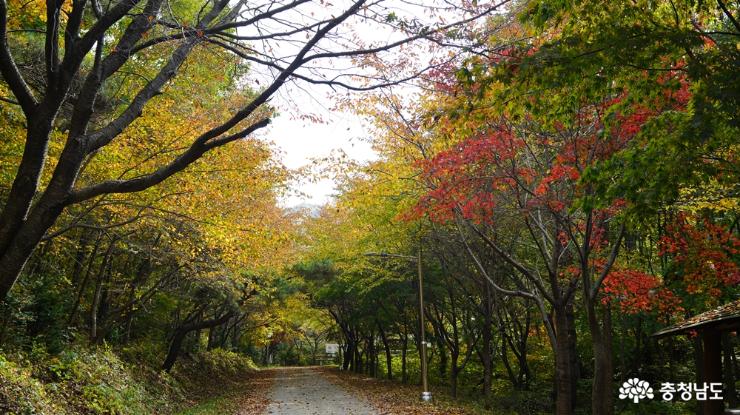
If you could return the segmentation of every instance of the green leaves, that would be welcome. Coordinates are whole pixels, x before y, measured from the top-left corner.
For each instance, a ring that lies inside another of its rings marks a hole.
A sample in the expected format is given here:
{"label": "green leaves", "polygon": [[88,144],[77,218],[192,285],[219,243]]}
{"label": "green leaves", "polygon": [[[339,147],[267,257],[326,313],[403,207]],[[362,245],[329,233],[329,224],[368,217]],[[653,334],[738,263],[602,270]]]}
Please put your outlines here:
{"label": "green leaves", "polygon": [[513,52],[501,63],[495,63],[494,77],[505,84],[499,96],[508,104],[505,110],[517,113],[516,107],[524,108],[526,112],[551,121],[567,122],[568,114],[585,103],[621,96],[621,102],[609,109],[605,119],[607,127],[615,121],[614,114],[626,115],[642,105],[650,109],[669,95],[688,94],[687,105],[659,114],[645,125],[628,149],[588,171],[583,180],[599,189],[596,198],[584,201],[584,205],[604,206],[617,198],[626,198],[636,211],[652,212],[664,205],[678,203],[681,188],[699,186],[717,173],[718,158],[732,165],[726,157],[738,135],[739,91],[736,71],[740,57],[731,33],[736,32],[715,4],[689,2],[636,2],[620,1],[604,3],[588,1],[564,2],[556,0],[531,2],[520,16],[521,20],[535,29],[534,47],[525,53]]}
{"label": "green leaves", "polygon": [[567,0],[561,0],[553,1],[543,0],[541,1],[534,1],[528,2],[525,9],[518,16],[520,22],[530,24],[539,29],[543,29],[547,26],[545,25],[556,26],[558,21],[552,22],[558,18],[567,10],[568,2]]}

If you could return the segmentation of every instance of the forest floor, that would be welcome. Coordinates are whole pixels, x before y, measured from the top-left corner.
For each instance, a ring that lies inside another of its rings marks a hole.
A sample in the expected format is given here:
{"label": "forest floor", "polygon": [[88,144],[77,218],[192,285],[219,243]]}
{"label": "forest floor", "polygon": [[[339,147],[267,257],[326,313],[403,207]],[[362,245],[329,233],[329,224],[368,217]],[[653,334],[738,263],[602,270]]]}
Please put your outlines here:
{"label": "forest floor", "polygon": [[344,372],[331,367],[322,367],[314,369],[331,382],[344,388],[372,404],[378,414],[387,415],[413,415],[417,414],[434,415],[466,415],[480,413],[475,409],[452,401],[445,395],[436,392],[434,402],[430,404],[420,402],[420,387],[416,385],[411,385],[393,381],[382,380],[349,372]]}
{"label": "forest floor", "polygon": [[178,415],[224,415],[228,414],[239,415],[254,415],[264,413],[270,401],[268,395],[271,389],[276,371],[269,369],[253,372],[245,379],[234,382],[215,382],[199,393],[204,396],[209,396],[213,398],[197,399],[198,403]]}

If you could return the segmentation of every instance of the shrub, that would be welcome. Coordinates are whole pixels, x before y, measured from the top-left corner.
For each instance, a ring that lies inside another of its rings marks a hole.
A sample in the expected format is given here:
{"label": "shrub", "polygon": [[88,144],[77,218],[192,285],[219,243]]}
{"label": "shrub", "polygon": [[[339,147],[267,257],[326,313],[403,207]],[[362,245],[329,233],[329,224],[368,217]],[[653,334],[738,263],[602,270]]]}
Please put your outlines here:
{"label": "shrub", "polygon": [[[0,355],[0,413],[19,415],[64,415],[68,414],[133,415],[152,413],[162,414],[173,413],[180,409],[186,401],[186,389],[188,399],[217,395],[223,392],[223,386],[231,381],[238,381],[258,368],[251,359],[240,354],[220,349],[197,353],[190,361],[184,359],[173,377],[146,364],[129,364],[107,346],[91,349],[79,346],[72,346],[56,355],[49,355],[43,346],[35,347],[26,354]],[[124,351],[122,355],[139,357],[148,356],[159,365],[154,349],[133,347]]]}
{"label": "shrub", "polygon": [[58,400],[52,395],[48,393],[44,385],[32,376],[32,369],[28,366],[24,366],[8,360],[0,354],[0,413],[24,415],[29,414],[52,415],[68,413],[57,404]]}
{"label": "shrub", "polygon": [[166,413],[184,400],[180,386],[169,376],[140,365],[133,367],[122,360],[108,347],[89,349],[73,347],[52,357],[41,350],[32,350],[29,356],[33,366],[20,354],[12,361],[0,354],[0,413],[23,414],[101,414],[121,415],[149,413]]}
{"label": "shrub", "polygon": [[196,358],[199,361],[198,366],[206,373],[210,376],[219,376],[234,377],[257,370],[257,366],[254,363],[251,358],[245,356],[234,352],[221,349],[216,349],[199,353]]}

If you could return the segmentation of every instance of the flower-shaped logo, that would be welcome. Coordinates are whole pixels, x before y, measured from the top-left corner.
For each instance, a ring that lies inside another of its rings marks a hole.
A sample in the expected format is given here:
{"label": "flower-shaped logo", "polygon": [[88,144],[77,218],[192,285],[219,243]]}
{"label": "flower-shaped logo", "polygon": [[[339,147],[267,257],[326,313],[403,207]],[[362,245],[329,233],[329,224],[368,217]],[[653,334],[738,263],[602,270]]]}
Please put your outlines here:
{"label": "flower-shaped logo", "polygon": [[638,403],[640,399],[648,398],[653,399],[653,390],[648,382],[637,378],[632,378],[623,383],[619,390],[619,398],[624,399],[628,398],[633,400],[634,403]]}

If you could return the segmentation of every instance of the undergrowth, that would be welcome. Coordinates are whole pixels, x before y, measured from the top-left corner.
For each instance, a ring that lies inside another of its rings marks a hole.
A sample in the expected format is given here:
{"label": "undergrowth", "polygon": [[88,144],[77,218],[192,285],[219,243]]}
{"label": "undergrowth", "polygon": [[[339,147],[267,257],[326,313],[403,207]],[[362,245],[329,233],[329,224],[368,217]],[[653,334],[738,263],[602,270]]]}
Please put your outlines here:
{"label": "undergrowth", "polygon": [[130,351],[117,351],[105,346],[93,348],[75,346],[55,355],[49,355],[43,351],[35,349],[25,354],[17,353],[0,354],[0,413],[24,415],[49,415],[96,414],[127,415],[155,413],[160,414],[173,414],[204,399],[210,399],[226,391],[225,385],[237,382],[257,370],[251,359],[235,353],[217,349],[192,355],[182,359],[171,374],[157,370],[155,365],[128,363],[135,361],[122,358]]}

